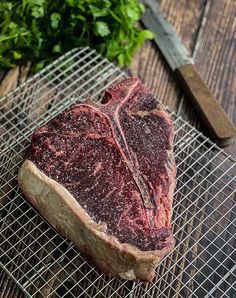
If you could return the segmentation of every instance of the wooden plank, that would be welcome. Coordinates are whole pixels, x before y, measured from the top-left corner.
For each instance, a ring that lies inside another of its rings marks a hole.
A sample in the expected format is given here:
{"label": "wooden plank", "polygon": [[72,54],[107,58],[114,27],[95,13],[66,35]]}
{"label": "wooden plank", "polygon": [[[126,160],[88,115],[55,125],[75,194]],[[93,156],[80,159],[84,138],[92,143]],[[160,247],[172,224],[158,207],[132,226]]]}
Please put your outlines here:
{"label": "wooden plank", "polygon": [[[202,77],[234,123],[236,123],[236,42],[235,38],[236,34],[236,22],[235,24],[236,7],[235,2],[231,0],[218,0],[212,1],[208,0],[202,21],[201,28],[197,40],[195,49],[193,55],[197,69]],[[187,102],[188,101],[184,99],[183,105],[180,106],[178,112],[186,119],[193,124],[197,125],[200,121],[195,112]],[[236,143],[224,149],[229,153],[236,158]]]}
{"label": "wooden plank", "polygon": [[22,292],[11,279],[3,270],[0,270],[0,298],[22,298],[25,296]]}
{"label": "wooden plank", "polygon": [[[234,41],[235,30],[234,17],[236,13],[236,8],[232,1],[218,1],[207,1],[207,3],[193,56],[197,67],[200,74],[216,97],[225,109],[231,119],[236,120],[235,117],[236,108],[235,103],[235,72],[236,64],[235,39]],[[202,129],[200,121],[196,112],[191,107],[186,98],[181,101],[178,111],[183,117],[196,126]],[[220,224],[216,226],[214,230],[215,234],[221,235],[221,238],[227,240],[229,236],[229,232],[222,233],[220,225],[223,226],[230,221],[230,214],[218,220]],[[219,203],[225,199],[224,193],[217,195],[219,201],[215,200],[210,204],[217,209]],[[221,208],[223,217],[225,210],[232,208],[231,201],[227,199]],[[234,144],[225,149],[236,158],[236,149]],[[218,254],[218,260],[224,260],[229,253],[224,247],[224,252]],[[213,171],[222,160],[216,160],[214,165],[209,165],[209,170]],[[221,181],[217,181],[217,185],[220,190],[225,184],[223,178]],[[215,196],[214,189],[209,189],[209,196]],[[217,247],[221,248],[220,240],[213,242]],[[226,163],[220,166],[224,173],[224,166],[227,172]],[[204,208],[204,212],[208,215],[210,208]],[[208,272],[205,268],[205,275],[210,276],[211,272]],[[213,280],[217,283],[216,274]],[[214,181],[213,176],[208,179]],[[217,291],[216,297],[220,295]],[[206,233],[203,228],[202,233]]]}
{"label": "wooden plank", "polygon": [[18,79],[20,72],[20,67],[18,66],[8,71],[1,83],[0,86],[0,97],[4,96],[12,90],[16,88],[18,83]]}
{"label": "wooden plank", "polygon": [[[143,82],[157,97],[162,102],[172,110],[176,110],[182,94],[172,72],[154,43],[149,41],[144,44],[141,49],[138,50],[133,60],[130,70],[133,76],[138,76]],[[179,0],[181,1],[162,0],[160,4],[162,10],[166,15],[167,19],[171,22],[180,38],[191,53],[193,51],[198,30],[199,25],[204,10],[205,2],[201,0],[197,1]]]}
{"label": "wooden plank", "polygon": [[[22,65],[9,70],[6,74],[0,73],[0,106],[4,104],[5,102],[1,100],[1,96],[2,97],[6,95],[13,90],[18,86],[26,81],[31,65],[31,61],[30,63],[29,61]],[[9,105],[8,108],[11,109],[11,105]]]}
{"label": "wooden plank", "polygon": [[234,1],[222,0],[217,0],[215,1],[208,1],[209,9],[207,10],[203,20],[204,26],[198,39],[197,43],[197,47],[194,55],[196,64],[200,74],[208,85],[214,92],[220,102],[231,118],[236,117],[236,111],[233,111],[232,106],[236,105],[235,101],[233,99],[236,93],[235,83],[236,75],[236,45],[235,41],[236,27],[236,21],[235,17],[236,13],[236,6]]}

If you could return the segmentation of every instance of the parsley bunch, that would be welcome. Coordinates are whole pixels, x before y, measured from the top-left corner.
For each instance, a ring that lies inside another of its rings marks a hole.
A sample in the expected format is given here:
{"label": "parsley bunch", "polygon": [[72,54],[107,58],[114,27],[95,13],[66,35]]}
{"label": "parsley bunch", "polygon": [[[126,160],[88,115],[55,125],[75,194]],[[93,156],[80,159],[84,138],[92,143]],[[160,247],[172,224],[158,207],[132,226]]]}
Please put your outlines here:
{"label": "parsley bunch", "polygon": [[136,24],[144,10],[144,6],[135,0],[34,0],[13,0],[11,1],[0,1],[0,68],[12,68],[26,61],[33,61],[33,71],[36,72],[43,68],[43,66],[60,55],[73,48],[87,45],[98,50],[102,54],[111,60],[116,60],[122,66],[126,66],[130,65],[132,56],[137,48],[141,46],[145,39],[154,37],[150,31],[137,28]]}

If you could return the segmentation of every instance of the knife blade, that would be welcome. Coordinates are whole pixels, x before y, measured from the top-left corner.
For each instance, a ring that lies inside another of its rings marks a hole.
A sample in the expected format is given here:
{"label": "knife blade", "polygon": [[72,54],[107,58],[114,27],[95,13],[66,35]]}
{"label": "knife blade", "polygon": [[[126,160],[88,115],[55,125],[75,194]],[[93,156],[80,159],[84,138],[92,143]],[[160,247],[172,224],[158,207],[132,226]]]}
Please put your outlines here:
{"label": "knife blade", "polygon": [[187,98],[191,100],[201,117],[207,129],[208,136],[220,146],[222,147],[226,146],[232,142],[236,134],[236,128],[204,82],[198,73],[194,65],[194,62],[187,50],[176,34],[171,24],[167,21],[158,4],[157,1],[149,0],[142,1],[146,8],[144,13],[141,18],[142,23],[155,34],[154,40],[164,57],[175,74],[187,96]]}

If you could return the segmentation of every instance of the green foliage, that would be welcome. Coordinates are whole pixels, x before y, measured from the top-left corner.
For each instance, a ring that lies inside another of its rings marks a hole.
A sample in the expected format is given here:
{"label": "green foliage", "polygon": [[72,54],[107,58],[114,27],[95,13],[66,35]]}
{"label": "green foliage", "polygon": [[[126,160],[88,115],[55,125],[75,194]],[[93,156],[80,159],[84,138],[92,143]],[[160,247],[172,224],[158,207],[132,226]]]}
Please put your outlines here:
{"label": "green foliage", "polygon": [[0,68],[10,68],[28,60],[33,61],[34,65],[33,71],[39,71],[44,65],[72,48],[82,46],[88,45],[96,49],[110,60],[116,60],[122,66],[128,66],[136,49],[141,46],[145,39],[153,38],[153,34],[147,30],[142,30],[137,28],[136,24],[144,10],[143,5],[136,0],[119,0],[113,1],[101,0],[13,0],[11,1],[0,1]]}

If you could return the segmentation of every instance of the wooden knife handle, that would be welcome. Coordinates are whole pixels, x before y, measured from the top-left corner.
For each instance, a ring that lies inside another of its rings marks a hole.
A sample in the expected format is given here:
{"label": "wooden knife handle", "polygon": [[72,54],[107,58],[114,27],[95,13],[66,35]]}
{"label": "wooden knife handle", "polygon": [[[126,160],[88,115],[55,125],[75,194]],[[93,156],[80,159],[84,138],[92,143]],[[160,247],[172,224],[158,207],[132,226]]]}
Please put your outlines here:
{"label": "wooden knife handle", "polygon": [[231,121],[223,109],[214,97],[210,91],[197,72],[193,64],[187,64],[176,69],[175,72],[181,83],[184,90],[192,101],[199,112],[208,129],[209,135],[218,145],[222,147],[227,145],[231,143],[233,139],[236,134],[236,128]]}

